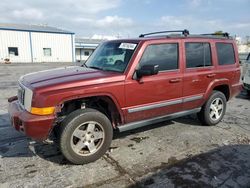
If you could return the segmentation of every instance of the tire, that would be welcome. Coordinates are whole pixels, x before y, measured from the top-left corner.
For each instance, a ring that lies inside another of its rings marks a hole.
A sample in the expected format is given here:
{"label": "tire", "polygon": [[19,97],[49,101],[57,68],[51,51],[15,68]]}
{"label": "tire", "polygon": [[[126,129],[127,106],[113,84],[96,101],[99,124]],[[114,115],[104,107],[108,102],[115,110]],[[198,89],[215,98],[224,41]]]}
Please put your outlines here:
{"label": "tire", "polygon": [[212,126],[218,124],[222,119],[223,118],[226,111],[226,107],[227,101],[225,96],[222,92],[218,91],[213,91],[212,95],[209,98],[206,102],[202,107],[200,112],[197,114],[198,118],[202,124],[203,125]]}
{"label": "tire", "polygon": [[74,164],[84,164],[89,163],[95,161],[104,155],[110,146],[113,136],[113,129],[110,121],[105,115],[98,111],[93,109],[83,109],[77,110],[68,115],[63,121],[60,128],[59,145],[61,151],[67,160]]}

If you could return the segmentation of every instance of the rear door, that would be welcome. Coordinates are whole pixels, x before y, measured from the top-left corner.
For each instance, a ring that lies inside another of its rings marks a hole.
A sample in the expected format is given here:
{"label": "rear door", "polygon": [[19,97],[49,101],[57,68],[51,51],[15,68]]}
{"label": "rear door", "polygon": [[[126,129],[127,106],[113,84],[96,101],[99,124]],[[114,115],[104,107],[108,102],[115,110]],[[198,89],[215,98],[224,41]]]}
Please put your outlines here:
{"label": "rear door", "polygon": [[[144,52],[138,60],[137,65],[137,69],[144,65],[159,65],[159,74],[150,76],[145,76],[138,80],[133,79],[133,75],[125,80],[125,86],[126,106],[124,110],[126,114],[126,123],[130,122],[135,121],[151,118],[164,115],[182,110],[182,88],[183,84],[182,79],[182,74],[179,62],[180,62],[180,54],[179,56],[180,47],[179,42],[173,41],[175,42],[167,42],[161,43],[151,42],[143,47]],[[133,74],[135,71],[133,69]]]}
{"label": "rear door", "polygon": [[201,40],[203,41],[197,41],[185,40],[183,44],[185,61],[185,67],[183,81],[183,106],[184,110],[192,109],[198,107],[202,105],[204,95],[209,84],[211,82],[215,79],[216,74],[214,72],[214,67],[212,54],[211,45],[209,41]]}

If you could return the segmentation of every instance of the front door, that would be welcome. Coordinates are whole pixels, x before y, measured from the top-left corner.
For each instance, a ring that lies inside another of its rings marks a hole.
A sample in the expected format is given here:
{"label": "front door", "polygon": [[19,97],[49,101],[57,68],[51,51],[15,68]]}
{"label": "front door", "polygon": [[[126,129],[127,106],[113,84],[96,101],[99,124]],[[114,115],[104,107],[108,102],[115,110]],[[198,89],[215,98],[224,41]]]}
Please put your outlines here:
{"label": "front door", "polygon": [[148,119],[159,116],[161,116],[182,110],[182,86],[183,86],[181,70],[179,64],[179,43],[162,43],[160,44],[148,44],[137,66],[137,70],[143,65],[159,65],[159,72],[157,75],[145,76],[138,80],[132,78],[126,80],[125,84],[125,88],[126,106],[124,109],[126,120],[125,118],[126,123],[127,123],[139,120]]}

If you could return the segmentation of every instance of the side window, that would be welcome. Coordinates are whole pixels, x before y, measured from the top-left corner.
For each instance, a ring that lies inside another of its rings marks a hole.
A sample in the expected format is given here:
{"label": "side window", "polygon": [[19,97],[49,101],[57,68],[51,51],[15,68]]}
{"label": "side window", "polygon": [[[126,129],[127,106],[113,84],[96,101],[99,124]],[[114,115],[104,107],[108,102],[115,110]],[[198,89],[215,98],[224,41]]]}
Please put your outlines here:
{"label": "side window", "polygon": [[44,56],[52,56],[51,49],[52,48],[43,48],[43,52]]}
{"label": "side window", "polygon": [[189,68],[212,66],[211,55],[211,51],[210,44],[208,43],[187,43],[189,42],[185,43],[186,57],[186,67]]}
{"label": "side window", "polygon": [[221,65],[225,65],[234,64],[235,62],[235,58],[233,45],[228,43],[216,43],[217,54],[218,58],[218,64]]}
{"label": "side window", "polygon": [[8,51],[9,55],[16,56],[20,55],[19,54],[18,52],[18,48],[16,47],[8,47]]}
{"label": "side window", "polygon": [[139,64],[140,66],[144,65],[148,65],[150,64],[155,65],[159,65],[159,71],[171,70],[175,70],[178,69],[178,44],[176,43],[169,43],[167,44],[157,44],[149,45],[144,52]]}
{"label": "side window", "polygon": [[84,54],[84,56],[89,56],[90,55],[89,51],[85,51]]}

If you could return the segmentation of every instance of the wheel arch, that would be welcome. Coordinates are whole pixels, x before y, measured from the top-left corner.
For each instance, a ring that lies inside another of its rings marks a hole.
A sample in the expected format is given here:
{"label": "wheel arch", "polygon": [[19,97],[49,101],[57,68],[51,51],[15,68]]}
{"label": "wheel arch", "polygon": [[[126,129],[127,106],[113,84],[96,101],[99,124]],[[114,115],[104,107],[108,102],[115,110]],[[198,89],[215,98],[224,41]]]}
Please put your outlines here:
{"label": "wheel arch", "polygon": [[219,91],[223,93],[225,96],[227,100],[227,102],[230,98],[230,90],[229,85],[223,84],[224,85],[219,85],[213,88],[213,90]]}
{"label": "wheel arch", "polygon": [[230,99],[231,91],[230,87],[230,83],[228,79],[217,79],[215,80],[209,84],[209,85],[205,93],[205,100],[206,102],[214,90],[216,90],[222,92],[226,97],[227,101]]}
{"label": "wheel arch", "polygon": [[106,115],[110,120],[114,128],[118,125],[123,123],[124,121],[123,113],[122,112],[119,104],[115,97],[110,94],[106,93],[99,93],[97,94],[92,94],[83,96],[73,97],[62,100],[58,106],[57,107],[57,115],[58,117],[69,114],[70,113],[75,110],[85,108],[92,108],[98,110]]}

